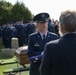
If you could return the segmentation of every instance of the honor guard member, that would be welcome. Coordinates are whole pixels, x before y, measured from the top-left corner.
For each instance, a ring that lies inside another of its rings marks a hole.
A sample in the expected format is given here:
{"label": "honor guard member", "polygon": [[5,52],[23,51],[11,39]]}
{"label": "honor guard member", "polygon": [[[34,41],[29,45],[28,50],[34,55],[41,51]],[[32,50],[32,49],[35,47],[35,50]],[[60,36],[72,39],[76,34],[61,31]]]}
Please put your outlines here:
{"label": "honor guard member", "polygon": [[33,25],[33,20],[31,19],[30,18],[29,22],[26,27],[26,33],[27,43],[28,41],[28,37],[30,34],[35,32],[36,31],[36,27],[34,23]]}
{"label": "honor guard member", "polygon": [[1,32],[2,36],[2,42],[5,47],[6,45],[6,30],[7,24],[6,23],[2,25],[4,26],[1,27],[1,31],[2,33]]}
{"label": "honor guard member", "polygon": [[[33,22],[34,20],[37,24],[38,30],[38,32],[33,33],[29,35],[28,40],[28,53],[27,53],[29,58],[33,56],[41,55],[41,54],[44,50],[44,45],[48,42],[52,40],[56,40],[58,37],[55,33],[49,32],[48,31],[48,26],[49,14],[47,13],[41,13],[37,14],[35,17],[34,15]],[[41,63],[41,61],[36,61],[38,62],[31,62],[30,67],[30,75],[40,75],[39,72],[39,67]]]}
{"label": "honor guard member", "polygon": [[18,20],[14,22],[14,25],[17,30],[19,24],[19,20]]}
{"label": "honor guard member", "polygon": [[17,34],[19,46],[20,47],[24,45],[26,33],[25,25],[23,24],[23,20],[21,20],[20,19],[19,24],[17,27]]}
{"label": "honor guard member", "polygon": [[11,40],[12,38],[17,36],[17,31],[15,27],[13,27],[11,22],[8,22],[6,27],[5,30],[6,36],[5,34],[6,40],[5,48],[11,48]]}

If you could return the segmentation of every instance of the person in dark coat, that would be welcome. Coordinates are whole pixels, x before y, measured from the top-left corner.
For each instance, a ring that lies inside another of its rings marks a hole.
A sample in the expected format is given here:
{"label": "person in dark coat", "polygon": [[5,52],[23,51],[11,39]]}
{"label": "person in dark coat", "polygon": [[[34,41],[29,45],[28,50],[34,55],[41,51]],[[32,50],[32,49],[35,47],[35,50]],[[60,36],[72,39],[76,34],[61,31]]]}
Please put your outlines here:
{"label": "person in dark coat", "polygon": [[28,44],[28,36],[33,33],[36,32],[36,28],[35,23],[34,25],[32,18],[31,20],[30,18],[29,23],[27,23],[26,28],[26,40]]}
{"label": "person in dark coat", "polygon": [[40,75],[76,75],[76,11],[67,10],[67,11],[62,12],[60,16],[60,25],[59,27],[62,34],[63,34],[61,38],[57,40],[51,41],[48,43],[47,43],[45,47],[43,56],[42,61],[40,68]]}
{"label": "person in dark coat", "polygon": [[51,32],[55,33],[54,24],[51,23],[51,19],[49,19],[48,24],[48,31]]}
{"label": "person in dark coat", "polygon": [[11,40],[12,38],[17,36],[17,32],[16,28],[12,26],[12,22],[8,22],[6,26],[5,24],[2,28],[2,41],[5,48],[11,48]]}
{"label": "person in dark coat", "polygon": [[1,31],[2,39],[2,43],[5,47],[6,45],[6,30],[7,24],[5,24],[1,27]]}
{"label": "person in dark coat", "polygon": [[59,24],[58,20],[55,20],[54,25],[55,32],[60,38],[59,29]]}
{"label": "person in dark coat", "polygon": [[23,24],[23,20],[18,21],[20,22],[18,26],[16,26],[17,28],[17,35],[19,46],[19,47],[24,46],[24,44],[26,33],[25,24]]}
{"label": "person in dark coat", "polygon": [[[33,56],[36,56],[41,54],[44,50],[44,45],[48,42],[52,40],[54,40],[58,38],[58,36],[54,33],[48,31],[48,24],[49,14],[47,13],[41,13],[37,14],[35,17],[34,15],[33,22],[34,20],[37,24],[38,30],[38,32],[33,33],[29,35],[28,40],[28,53],[27,53],[29,58]],[[36,61],[38,62],[31,62],[30,67],[30,75],[40,75],[39,71],[39,67],[41,63],[41,61]]]}

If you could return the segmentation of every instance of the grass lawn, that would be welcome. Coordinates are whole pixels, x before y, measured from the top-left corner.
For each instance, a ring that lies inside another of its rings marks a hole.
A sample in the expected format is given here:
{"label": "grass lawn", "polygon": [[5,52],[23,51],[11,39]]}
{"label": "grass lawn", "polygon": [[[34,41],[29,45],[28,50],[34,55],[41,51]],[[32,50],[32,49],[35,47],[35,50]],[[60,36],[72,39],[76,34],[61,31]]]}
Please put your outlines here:
{"label": "grass lawn", "polygon": [[[12,70],[10,69],[16,69],[17,68],[17,64],[19,68],[20,67],[22,66],[20,65],[16,63],[14,64],[10,64],[4,65],[0,65],[0,75],[5,75],[2,73],[6,70],[10,70],[8,69]],[[2,62],[2,61],[6,63],[7,62],[14,61],[15,59],[15,57],[14,57],[10,59],[0,59],[0,62]],[[21,72],[21,74],[22,75],[29,75],[29,71],[23,71],[25,72]],[[15,75],[21,75],[19,74],[20,72],[19,72]],[[28,65],[27,65],[25,66],[30,66]]]}
{"label": "grass lawn", "polygon": [[[9,64],[3,65],[0,64],[0,75],[5,75],[2,73],[6,70],[11,69],[9,70],[16,68],[17,68],[17,64],[20,68],[22,66],[16,63],[13,64]],[[0,63],[1,63],[5,62],[3,63],[11,62],[16,60],[16,57],[9,58],[5,58],[2,56],[1,49],[5,47],[1,44],[1,39],[0,41]],[[20,73],[19,71],[17,74],[14,75],[25,75],[29,75],[29,71],[23,71],[25,72],[21,72],[21,74]],[[30,65],[25,65],[28,66]]]}

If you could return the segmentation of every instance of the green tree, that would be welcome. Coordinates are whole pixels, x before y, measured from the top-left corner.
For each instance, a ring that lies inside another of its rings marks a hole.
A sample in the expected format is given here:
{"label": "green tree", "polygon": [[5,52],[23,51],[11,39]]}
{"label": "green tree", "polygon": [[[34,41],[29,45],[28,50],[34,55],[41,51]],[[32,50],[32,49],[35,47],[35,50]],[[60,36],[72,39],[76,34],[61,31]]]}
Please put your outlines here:
{"label": "green tree", "polygon": [[16,20],[20,20],[21,19],[25,22],[27,22],[29,18],[32,18],[32,14],[30,10],[23,4],[25,3],[19,3],[17,0],[17,2],[13,7],[11,10],[12,15],[12,19],[15,21]]}
{"label": "green tree", "polygon": [[31,19],[33,15],[32,14],[30,10],[26,7],[24,3],[21,3],[17,1],[15,5],[13,5],[10,3],[3,0],[1,0],[0,3],[0,25],[1,25],[9,21],[14,21],[22,19],[25,23],[26,22],[30,19]]}
{"label": "green tree", "polygon": [[11,13],[10,13],[12,6],[12,4],[8,2],[4,1],[0,1],[0,25],[1,25],[9,21],[10,19],[11,21]]}

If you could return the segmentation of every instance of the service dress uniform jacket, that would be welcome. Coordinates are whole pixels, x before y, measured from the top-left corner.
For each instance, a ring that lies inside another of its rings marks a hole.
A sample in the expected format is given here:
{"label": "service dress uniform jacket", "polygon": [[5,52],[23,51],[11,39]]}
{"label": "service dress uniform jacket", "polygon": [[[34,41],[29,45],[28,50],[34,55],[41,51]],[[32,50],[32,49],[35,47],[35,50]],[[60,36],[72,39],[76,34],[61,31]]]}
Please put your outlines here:
{"label": "service dress uniform jacket", "polygon": [[6,46],[6,30],[7,26],[2,26],[1,29],[2,41],[3,45]]}
{"label": "service dress uniform jacket", "polygon": [[17,27],[17,34],[19,45],[19,47],[24,46],[24,44],[26,33],[25,25],[23,24],[19,24]]}
{"label": "service dress uniform jacket", "polygon": [[[42,38],[39,32],[37,32],[32,34],[31,34],[28,39],[28,56],[30,57],[34,56],[39,55],[44,51],[44,46]],[[39,72],[39,68],[41,61],[37,61],[39,62],[31,62],[30,69],[30,75],[40,75]],[[46,40],[45,38],[46,43],[52,40],[54,40],[58,38],[59,37],[55,34],[50,32],[47,32]]]}
{"label": "service dress uniform jacket", "polygon": [[[35,27],[36,29],[35,24],[32,24],[28,23],[26,27],[26,35],[29,36],[30,34],[35,32],[36,30],[35,31]],[[28,38],[28,37],[27,36],[27,38]]]}
{"label": "service dress uniform jacket", "polygon": [[[6,37],[6,44],[5,44],[5,48],[11,48],[11,40],[12,38],[17,36],[17,31],[16,31],[16,28],[12,26],[8,26],[6,27],[5,32],[4,34],[6,35],[4,37]],[[5,34],[6,33],[6,34]]]}
{"label": "service dress uniform jacket", "polygon": [[42,73],[39,75],[76,75],[76,33],[68,33],[70,34],[66,34],[61,38],[59,39],[61,40],[55,40],[57,41],[50,42],[46,44],[43,57],[42,62],[40,69],[40,73]]}
{"label": "service dress uniform jacket", "polygon": [[28,23],[26,27],[26,34],[27,44],[28,42],[28,36],[36,31],[36,27],[35,24],[32,24]]}

